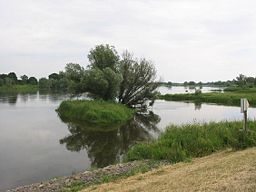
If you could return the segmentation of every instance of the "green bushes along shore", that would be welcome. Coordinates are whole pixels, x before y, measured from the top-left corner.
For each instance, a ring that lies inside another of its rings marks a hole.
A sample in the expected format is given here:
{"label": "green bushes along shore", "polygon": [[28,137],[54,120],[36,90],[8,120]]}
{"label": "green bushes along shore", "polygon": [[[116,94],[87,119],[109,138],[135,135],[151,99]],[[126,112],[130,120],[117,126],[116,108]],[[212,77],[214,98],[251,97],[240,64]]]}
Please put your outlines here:
{"label": "green bushes along shore", "polygon": [[193,101],[198,102],[213,103],[227,105],[235,106],[239,106],[240,104],[240,99],[243,98],[247,98],[251,106],[256,106],[256,92],[227,92],[223,93],[212,93],[192,94],[169,94],[161,95],[157,98],[162,99],[169,101]]}
{"label": "green bushes along shore", "polygon": [[128,151],[127,156],[127,161],[147,159],[160,160],[167,160],[173,163],[183,161],[190,158],[206,156],[214,152],[228,148],[237,149],[242,149],[248,147],[256,146],[256,122],[250,120],[249,125],[250,131],[246,132],[240,129],[244,126],[242,126],[242,122],[222,122],[216,123],[194,124],[183,125],[179,126],[173,125],[169,126],[165,132],[156,140],[150,143],[146,143],[138,144]]}
{"label": "green bushes along shore", "polygon": [[19,85],[5,86],[5,85],[0,87],[0,93],[22,93],[20,94],[25,93],[35,93],[37,92],[39,88],[38,89],[38,85],[32,85],[26,84],[24,85]]}
{"label": "green bushes along shore", "polygon": [[66,122],[79,123],[86,123],[94,125],[103,126],[109,126],[113,125],[122,124],[132,118],[135,112],[135,110],[129,108],[124,105],[111,102],[102,101],[96,100],[91,101],[87,100],[75,100],[73,101],[69,100],[67,101],[63,101],[60,105],[57,111],[61,119]]}

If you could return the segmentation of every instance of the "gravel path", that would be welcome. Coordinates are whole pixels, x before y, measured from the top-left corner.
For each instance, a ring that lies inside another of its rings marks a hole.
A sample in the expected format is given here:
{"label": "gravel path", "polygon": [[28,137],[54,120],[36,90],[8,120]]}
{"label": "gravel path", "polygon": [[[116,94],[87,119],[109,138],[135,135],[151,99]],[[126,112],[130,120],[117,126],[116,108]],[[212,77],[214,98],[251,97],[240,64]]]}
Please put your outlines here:
{"label": "gravel path", "polygon": [[73,174],[75,175],[65,177],[57,178],[44,182],[29,185],[16,188],[17,189],[7,190],[7,192],[45,192],[62,191],[63,189],[68,187],[72,185],[72,183],[77,182],[81,182],[86,185],[96,183],[104,176],[115,176],[122,175],[129,172],[130,171],[135,168],[140,166],[144,163],[142,162],[138,162],[134,161],[136,162],[131,162],[123,164],[111,165],[107,167],[91,171],[86,171],[81,173]]}

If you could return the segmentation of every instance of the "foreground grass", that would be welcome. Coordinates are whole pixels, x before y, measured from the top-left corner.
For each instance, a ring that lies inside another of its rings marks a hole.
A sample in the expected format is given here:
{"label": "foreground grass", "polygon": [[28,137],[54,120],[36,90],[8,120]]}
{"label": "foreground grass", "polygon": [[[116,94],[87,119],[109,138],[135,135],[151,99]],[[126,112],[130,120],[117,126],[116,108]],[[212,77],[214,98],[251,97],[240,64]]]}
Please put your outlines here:
{"label": "foreground grass", "polygon": [[103,101],[98,101],[92,100],[94,101],[84,100],[70,100],[68,101],[63,101],[60,105],[57,111],[60,117],[64,122],[81,123],[86,123],[94,125],[107,126],[119,124],[123,124],[124,123],[133,117],[135,110],[129,108],[123,105],[115,103]]}
{"label": "foreground grass", "polygon": [[62,192],[76,192],[88,187],[105,183],[113,182],[114,181],[127,178],[131,176],[133,176],[137,174],[145,173],[149,171],[151,171],[164,165],[166,165],[166,162],[154,161],[141,161],[136,163],[136,166],[133,167],[127,171],[126,171],[119,173],[99,174],[97,174],[96,178],[90,182],[79,181],[73,182],[68,186],[64,187],[61,191]]}
{"label": "foreground grass", "polygon": [[251,106],[256,106],[256,92],[252,91],[251,92],[241,91],[234,91],[234,92],[214,93],[191,94],[168,94],[159,96],[159,99],[163,99],[169,101],[192,101],[196,102],[213,103],[227,105],[236,106],[240,106],[240,99],[243,98],[247,98]]}
{"label": "foreground grass", "polygon": [[242,122],[222,122],[216,123],[194,124],[183,125],[179,126],[173,125],[169,126],[163,134],[156,140],[150,143],[144,143],[135,145],[132,149],[129,150],[126,157],[128,161],[137,160],[147,159],[160,160],[167,160],[172,163],[176,163],[182,161],[192,158],[205,156],[217,151],[222,150],[227,148],[231,148],[235,150],[239,149],[243,149],[249,147],[256,146],[256,122],[250,121],[249,126],[250,131],[246,132],[241,130],[242,126]]}
{"label": "foreground grass", "polygon": [[180,163],[173,165],[164,166],[153,171],[143,174],[139,174],[125,179],[117,180],[117,181],[97,186],[93,186],[83,190],[82,192],[93,191],[120,191],[124,192],[129,191],[145,191],[149,192],[174,191],[256,191],[256,148],[252,148],[246,150],[234,152],[226,151],[214,154],[206,157],[194,159],[188,163]]}
{"label": "foreground grass", "polygon": [[23,94],[28,93],[36,93],[38,90],[39,89],[37,85],[14,85],[12,86],[1,86],[0,89],[0,93],[19,93]]}

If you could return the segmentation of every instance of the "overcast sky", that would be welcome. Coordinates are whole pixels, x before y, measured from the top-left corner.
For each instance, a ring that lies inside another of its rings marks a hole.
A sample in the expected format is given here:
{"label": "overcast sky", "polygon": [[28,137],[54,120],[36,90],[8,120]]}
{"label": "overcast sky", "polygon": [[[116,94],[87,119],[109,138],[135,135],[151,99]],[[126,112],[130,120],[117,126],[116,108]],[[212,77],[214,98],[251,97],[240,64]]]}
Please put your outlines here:
{"label": "overcast sky", "polygon": [[124,1],[116,0],[19,0],[0,0],[0,73],[7,73],[14,70],[18,75],[26,74],[30,76],[42,77],[54,72],[62,71],[66,63],[75,62],[84,66],[88,64],[87,55],[90,49],[99,44],[113,44],[120,53],[126,49],[133,52],[135,56],[148,58],[154,62],[158,72],[158,76],[167,81],[182,82],[186,80],[205,81],[232,79],[240,73],[250,76],[256,76],[256,0],[150,0],[128,0]]}

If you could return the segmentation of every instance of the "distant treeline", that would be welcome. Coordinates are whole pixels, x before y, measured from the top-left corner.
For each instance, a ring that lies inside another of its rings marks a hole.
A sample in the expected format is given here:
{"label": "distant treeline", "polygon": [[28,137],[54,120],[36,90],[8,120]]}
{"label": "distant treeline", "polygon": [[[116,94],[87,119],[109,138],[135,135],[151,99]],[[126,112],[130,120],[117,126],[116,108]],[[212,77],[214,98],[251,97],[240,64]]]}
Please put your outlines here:
{"label": "distant treeline", "polygon": [[26,85],[24,84],[36,85],[38,84],[38,80],[34,77],[28,77],[27,75],[23,75],[19,77],[21,78],[19,80],[17,76],[14,72],[11,72],[7,74],[0,74],[0,86],[6,86],[10,87],[14,85]]}
{"label": "distant treeline", "polygon": [[[70,92],[77,92],[80,88],[80,80],[79,82],[80,76],[78,75],[82,69],[78,64],[67,64],[66,69],[70,72],[65,72],[53,73],[48,76],[48,78],[40,78],[39,81],[39,89],[55,91]],[[71,72],[72,74],[68,73]]]}
{"label": "distant treeline", "polygon": [[200,82],[190,81],[186,81],[182,83],[170,82],[171,81],[165,82],[158,82],[159,85],[166,86],[204,86],[210,86],[227,87],[238,87],[249,88],[256,87],[256,77],[244,76],[246,75],[241,74],[240,75],[235,78],[236,79],[225,81],[207,82]]}

